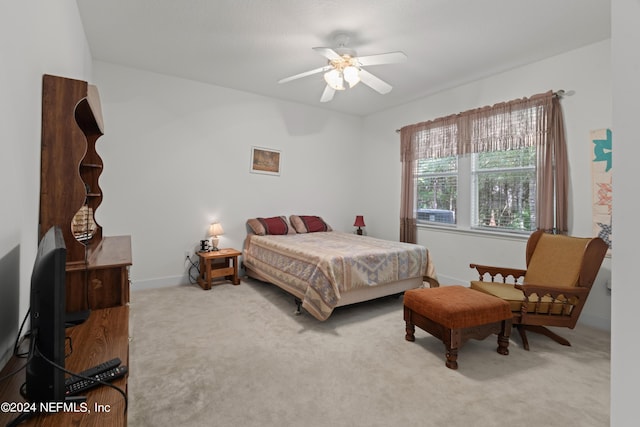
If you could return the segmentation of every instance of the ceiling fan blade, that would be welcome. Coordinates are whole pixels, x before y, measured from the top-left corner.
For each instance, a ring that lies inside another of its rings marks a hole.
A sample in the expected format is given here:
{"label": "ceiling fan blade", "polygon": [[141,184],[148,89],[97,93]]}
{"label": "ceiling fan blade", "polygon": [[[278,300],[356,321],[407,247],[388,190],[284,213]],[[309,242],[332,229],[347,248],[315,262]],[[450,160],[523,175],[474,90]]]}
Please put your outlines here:
{"label": "ceiling fan blade", "polygon": [[397,52],[392,52],[380,54],[358,57],[356,59],[361,66],[377,65],[403,62],[407,60],[407,55],[400,51],[395,51]]}
{"label": "ceiling fan blade", "polygon": [[330,60],[338,60],[343,58],[334,50],[330,48],[324,47],[314,47],[313,50]]}
{"label": "ceiling fan blade", "polygon": [[328,85],[326,85],[320,100],[320,102],[328,102],[332,100],[334,96],[335,92],[335,90]]}
{"label": "ceiling fan blade", "polygon": [[362,82],[376,91],[381,94],[385,94],[390,92],[392,90],[392,86],[375,76],[369,72],[361,68],[359,75]]}
{"label": "ceiling fan blade", "polygon": [[290,81],[308,76],[326,71],[332,68],[330,65],[326,66],[311,70],[279,80],[278,82],[279,84],[286,83]]}

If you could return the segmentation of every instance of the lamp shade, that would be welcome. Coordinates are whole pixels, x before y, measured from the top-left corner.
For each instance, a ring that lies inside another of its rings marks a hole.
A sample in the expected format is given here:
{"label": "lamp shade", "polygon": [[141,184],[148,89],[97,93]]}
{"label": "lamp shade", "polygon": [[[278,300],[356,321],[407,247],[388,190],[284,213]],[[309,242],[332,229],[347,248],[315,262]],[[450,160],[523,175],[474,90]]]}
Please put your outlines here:
{"label": "lamp shade", "polygon": [[323,75],[326,82],[329,86],[335,90],[345,90],[343,77],[342,72],[334,68]]}
{"label": "lamp shade", "polygon": [[344,80],[348,82],[350,88],[354,87],[360,80],[359,74],[359,70],[355,66],[349,65],[351,66],[348,66],[343,70],[343,74]]}
{"label": "lamp shade", "polygon": [[224,231],[220,223],[216,222],[217,223],[212,223],[209,230],[209,235],[212,236],[216,236],[223,235]]}
{"label": "lamp shade", "polygon": [[364,219],[362,215],[357,215],[355,219],[354,226],[359,227],[364,227],[365,225]]}

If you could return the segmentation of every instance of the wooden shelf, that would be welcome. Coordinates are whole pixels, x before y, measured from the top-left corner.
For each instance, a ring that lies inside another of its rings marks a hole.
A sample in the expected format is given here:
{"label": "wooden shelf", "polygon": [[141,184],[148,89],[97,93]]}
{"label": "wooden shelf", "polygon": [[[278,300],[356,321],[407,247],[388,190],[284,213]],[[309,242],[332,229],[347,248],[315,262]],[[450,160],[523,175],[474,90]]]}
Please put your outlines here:
{"label": "wooden shelf", "polygon": [[[116,357],[120,358],[123,365],[129,366],[129,306],[121,306],[92,311],[87,321],[80,325],[67,329],[67,335],[73,345],[73,352],[67,347],[67,353],[72,352],[65,361],[65,369],[74,372],[79,372]],[[92,413],[75,413],[65,412],[39,416],[26,420],[21,426],[57,427],[61,426],[106,427],[127,426],[124,397],[117,391],[109,387],[103,386],[86,391],[87,403]],[[25,380],[25,372],[23,368],[15,375],[0,383],[0,402],[25,402],[19,391]],[[12,357],[1,373],[1,377],[25,365],[25,359]],[[4,426],[15,418],[18,414],[0,412],[0,425]],[[127,376],[112,382],[113,385],[127,392]],[[109,413],[97,413],[93,410],[96,405],[109,405]]]}
{"label": "wooden shelf", "polygon": [[[103,124],[99,95],[96,88],[84,81],[49,75],[44,75],[42,85],[42,115],[41,146],[40,238],[53,226],[59,226],[62,230],[67,250],[67,260],[72,263],[84,261],[86,247],[84,243],[76,240],[70,226],[75,215],[87,200],[87,187],[92,195],[89,206],[94,212],[101,202],[102,196],[98,182],[103,163],[95,148],[98,138],[103,135]],[[102,227],[96,222],[94,236],[88,243],[90,246],[97,245],[102,237]],[[100,166],[86,168],[82,164]]]}
{"label": "wooden shelf", "polygon": [[[62,230],[67,250],[67,271],[66,308],[68,312],[107,307],[126,304],[129,299],[129,285],[128,268],[131,264],[131,241],[127,235],[113,238],[103,237],[103,229],[95,220],[95,214],[103,199],[103,194],[98,182],[103,169],[103,162],[96,149],[97,140],[105,133],[98,89],[84,81],[49,75],[44,75],[42,97],[41,191],[40,196],[40,238],[51,226],[58,226]],[[75,237],[87,235],[92,237],[84,240]]]}

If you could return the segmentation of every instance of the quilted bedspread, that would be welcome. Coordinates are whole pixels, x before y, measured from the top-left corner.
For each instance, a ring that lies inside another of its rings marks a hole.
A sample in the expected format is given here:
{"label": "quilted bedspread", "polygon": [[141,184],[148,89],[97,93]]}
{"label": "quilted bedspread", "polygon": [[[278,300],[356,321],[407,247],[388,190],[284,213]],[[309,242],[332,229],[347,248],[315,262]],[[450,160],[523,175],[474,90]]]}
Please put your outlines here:
{"label": "quilted bedspread", "polygon": [[338,302],[342,293],[355,288],[371,286],[428,275],[435,276],[426,248],[418,245],[384,240],[358,235],[332,231],[290,235],[247,236],[244,253],[244,262],[248,267],[301,299],[303,307],[316,318],[323,320],[328,318]]}

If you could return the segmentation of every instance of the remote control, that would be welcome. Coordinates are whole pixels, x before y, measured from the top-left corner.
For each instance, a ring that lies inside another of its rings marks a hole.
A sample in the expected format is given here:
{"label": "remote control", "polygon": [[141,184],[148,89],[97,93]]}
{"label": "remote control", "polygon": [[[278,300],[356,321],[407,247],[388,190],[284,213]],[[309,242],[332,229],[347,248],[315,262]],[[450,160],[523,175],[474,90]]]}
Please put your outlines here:
{"label": "remote control", "polygon": [[77,374],[78,376],[73,375],[65,379],[65,385],[67,385],[83,380],[80,376],[88,377],[92,377],[113,368],[118,367],[121,363],[120,358],[115,358],[108,361],[102,363]]}
{"label": "remote control", "polygon": [[123,376],[129,371],[126,365],[121,365],[103,372],[92,377],[95,380],[89,380],[81,379],[73,384],[66,385],[66,396],[69,396],[77,394],[98,386],[102,384],[96,381],[111,382]]}

